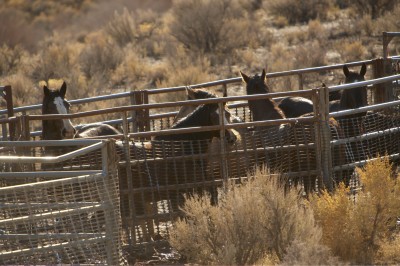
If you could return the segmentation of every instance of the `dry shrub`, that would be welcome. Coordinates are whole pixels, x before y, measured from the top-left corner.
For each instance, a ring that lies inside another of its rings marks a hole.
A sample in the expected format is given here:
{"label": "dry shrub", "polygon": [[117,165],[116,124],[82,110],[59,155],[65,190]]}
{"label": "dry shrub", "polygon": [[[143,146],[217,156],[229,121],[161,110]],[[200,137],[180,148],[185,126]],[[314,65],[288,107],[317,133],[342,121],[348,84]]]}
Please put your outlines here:
{"label": "dry shrub", "polygon": [[328,14],[332,1],[326,0],[318,0],[320,1],[312,0],[299,1],[295,0],[269,0],[264,2],[264,8],[273,16],[278,17],[282,17],[286,18],[289,24],[293,24],[301,22],[307,22],[310,20],[316,19],[325,20]]}
{"label": "dry shrub", "polygon": [[121,63],[117,67],[110,77],[113,86],[121,86],[140,87],[140,83],[144,83],[148,82],[148,79],[151,79],[153,70],[156,64],[150,60],[147,60],[140,52],[135,49],[134,45],[129,44],[121,51],[124,55]]}
{"label": "dry shrub", "polygon": [[16,72],[17,68],[21,62],[22,58],[26,53],[26,51],[19,45],[17,45],[13,48],[11,48],[5,44],[3,44],[3,45],[0,49],[0,75],[9,75],[13,73],[11,72]]}
{"label": "dry shrub", "polygon": [[7,76],[1,78],[0,83],[4,85],[11,85],[12,89],[13,103],[15,107],[19,106],[30,105],[39,103],[39,98],[41,101],[42,90],[40,90],[34,84],[30,78],[21,73],[11,75]]}
{"label": "dry shrub", "polygon": [[377,29],[376,33],[381,34],[382,31],[388,31],[388,32],[392,31],[394,32],[399,30],[400,26],[400,22],[398,18],[398,15],[400,11],[400,4],[397,4],[394,8],[383,17],[380,18],[376,20],[376,25]]}
{"label": "dry shrub", "polygon": [[348,5],[355,10],[355,14],[356,13],[358,17],[360,13],[369,15],[373,18],[371,19],[376,19],[380,16],[381,16],[387,12],[393,10],[394,6],[398,4],[398,0],[376,0],[372,1],[358,0],[354,0],[352,1],[348,1]]}
{"label": "dry shrub", "polygon": [[[349,189],[342,184],[331,194],[325,191],[319,196],[316,196],[311,200],[315,214],[316,219],[323,229],[323,241],[332,251],[337,256],[342,260],[357,264],[372,264],[378,261],[385,264],[389,264],[394,263],[397,259],[391,260],[392,257],[390,252],[385,254],[377,252],[385,246],[386,248],[392,244],[396,244],[398,240],[392,241],[395,231],[396,221],[400,211],[400,184],[392,175],[392,169],[387,157],[381,160],[379,159],[368,163],[364,169],[357,169],[357,172],[360,177],[362,185],[362,191],[358,192],[354,200],[349,193]],[[397,250],[397,246],[391,248]],[[389,259],[384,262],[383,259]]]}
{"label": "dry shrub", "polygon": [[38,29],[32,25],[29,20],[28,15],[21,10],[19,10],[16,8],[5,8],[0,10],[0,23],[1,27],[0,36],[0,43],[6,44],[10,47],[13,47],[17,45],[20,45],[27,49],[31,49],[35,47],[37,40],[43,36],[43,31]]}
{"label": "dry shrub", "polygon": [[360,35],[365,36],[373,36],[374,34],[375,23],[374,22],[369,15],[365,15],[360,19],[356,21],[356,28],[360,31]]}
{"label": "dry shrub", "polygon": [[322,66],[326,64],[327,45],[324,40],[319,41],[315,39],[314,41],[307,43],[303,45],[299,45],[294,52],[294,57],[296,60],[294,66],[295,69],[300,68],[308,68],[313,67]]}
{"label": "dry shrub", "polygon": [[216,79],[215,75],[209,72],[210,68],[210,61],[206,58],[200,58],[192,59],[189,57],[181,56],[177,56],[177,58],[170,58],[166,64],[167,65],[166,69],[167,73],[165,75],[163,80],[157,82],[157,87],[170,87],[195,84],[206,82]]}
{"label": "dry shrub", "polygon": [[248,13],[238,3],[238,1],[222,0],[175,0],[171,11],[171,15],[166,22],[170,31],[171,35],[175,37],[178,42],[184,45],[191,53],[206,54],[211,57],[217,57],[232,53],[235,49],[248,46],[248,45],[255,46],[251,43],[257,42],[259,28],[255,25],[257,16],[247,17]]}
{"label": "dry shrub", "polygon": [[108,37],[101,31],[92,35],[87,39],[86,44],[83,50],[80,55],[79,61],[81,69],[85,76],[89,79],[98,79],[100,84],[108,80],[109,76],[118,66],[121,63],[123,56],[122,50],[117,46],[113,40]]}
{"label": "dry shrub", "polygon": [[68,76],[73,72],[78,70],[77,67],[77,62],[81,47],[79,44],[71,43],[65,43],[59,39],[58,35],[54,35],[56,36],[51,37],[44,41],[40,51],[37,55],[35,59],[33,59],[31,63],[33,67],[30,74],[35,81],[38,82],[41,80],[48,80],[54,78],[64,78]]}
{"label": "dry shrub", "polygon": [[273,21],[273,25],[278,28],[283,28],[289,25],[288,19],[284,16],[278,15],[280,16],[276,16]]}
{"label": "dry shrub", "polygon": [[121,15],[118,11],[115,11],[113,19],[106,26],[105,30],[114,40],[120,47],[124,47],[127,44],[134,41],[136,37],[136,26],[135,22],[133,18],[133,14],[130,13],[127,8],[124,8]]}
{"label": "dry shrub", "polygon": [[130,13],[127,8],[124,8],[121,14],[115,11],[113,19],[106,26],[105,30],[121,48],[130,43],[138,43],[143,42],[151,37],[158,26],[159,28],[158,14],[149,10],[137,10],[134,12]]}
{"label": "dry shrub", "polygon": [[321,43],[323,43],[323,41],[327,39],[328,35],[328,33],[327,31],[321,23],[320,20],[316,19],[317,20],[313,20],[309,21],[308,25],[308,29],[307,33],[309,41],[310,40],[317,40]]}
{"label": "dry shrub", "polygon": [[304,252],[312,257],[315,263],[330,261],[328,250],[320,244],[321,234],[321,229],[315,225],[312,211],[305,205],[298,189],[285,190],[284,186],[276,176],[271,176],[266,169],[259,170],[244,184],[240,186],[229,184],[225,192],[221,192],[221,199],[217,206],[210,205],[210,196],[195,196],[187,199],[183,210],[187,216],[177,222],[171,236],[171,244],[192,263],[209,264],[224,264],[228,265],[237,264],[241,265],[258,263],[273,260],[290,263],[302,264],[310,260],[302,261],[303,257],[298,253]]}
{"label": "dry shrub", "polygon": [[400,263],[400,235],[399,233],[395,235],[390,239],[388,238],[382,240],[380,243],[379,251],[378,252],[375,261],[375,263],[381,265],[390,264],[394,264],[399,265]]}
{"label": "dry shrub", "polygon": [[350,43],[346,42],[339,45],[338,49],[337,49],[343,61],[346,62],[356,61],[364,59],[365,54],[366,56],[367,51],[361,41],[356,41]]}

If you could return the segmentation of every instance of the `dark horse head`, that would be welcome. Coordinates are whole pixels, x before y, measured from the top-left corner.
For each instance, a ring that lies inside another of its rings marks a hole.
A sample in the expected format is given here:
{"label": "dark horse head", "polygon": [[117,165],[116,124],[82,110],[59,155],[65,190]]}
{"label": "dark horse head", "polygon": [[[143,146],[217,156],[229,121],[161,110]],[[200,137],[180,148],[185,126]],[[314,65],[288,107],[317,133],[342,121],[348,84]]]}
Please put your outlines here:
{"label": "dark horse head", "polygon": [[[42,106],[42,114],[69,114],[70,105],[65,98],[66,90],[66,83],[64,82],[59,90],[51,90],[46,86],[43,87],[44,95]],[[47,140],[59,140],[67,138],[73,138],[76,130],[69,119],[58,119],[54,120],[42,120],[42,139]]]}
{"label": "dark horse head", "polygon": [[[344,90],[342,92],[340,100],[340,108],[341,110],[358,108],[367,105],[367,91],[366,86],[365,86]],[[345,76],[345,83],[351,83],[363,81],[365,80],[366,68],[367,68],[364,62],[359,73],[357,72],[350,71],[346,65],[343,66],[343,72]]]}
{"label": "dark horse head", "polygon": [[[196,90],[186,86],[186,90],[187,100],[196,100],[201,99],[216,98],[216,95],[213,94],[205,90],[197,89]],[[196,105],[186,105],[181,107],[178,113],[175,117],[173,123],[174,124],[175,124],[180,120],[188,115],[194,111],[197,107]]]}
{"label": "dark horse head", "polygon": [[[285,114],[281,111],[273,100],[268,98],[269,99],[250,100],[248,101],[249,107],[253,115],[253,120],[256,121],[268,120],[281,119],[285,118]],[[266,73],[264,69],[260,77],[257,73],[254,77],[250,77],[245,74],[241,72],[240,73],[244,82],[246,83],[246,91],[247,95],[260,94],[265,94],[270,92],[269,88],[265,82]]]}
{"label": "dark horse head", "polygon": [[[193,127],[198,127],[218,125],[220,120],[219,115],[219,108],[218,104],[204,104],[199,106],[191,113],[187,116],[180,120],[174,125],[170,129],[175,129]],[[212,130],[210,131],[198,132],[182,133],[166,135],[162,135],[154,137],[154,140],[182,141],[201,140],[211,140],[215,137],[220,138],[220,130]],[[225,135],[228,142],[232,142],[236,140],[235,134],[230,130],[226,130]],[[224,112],[223,116],[225,125],[230,122],[230,113],[224,107]]]}

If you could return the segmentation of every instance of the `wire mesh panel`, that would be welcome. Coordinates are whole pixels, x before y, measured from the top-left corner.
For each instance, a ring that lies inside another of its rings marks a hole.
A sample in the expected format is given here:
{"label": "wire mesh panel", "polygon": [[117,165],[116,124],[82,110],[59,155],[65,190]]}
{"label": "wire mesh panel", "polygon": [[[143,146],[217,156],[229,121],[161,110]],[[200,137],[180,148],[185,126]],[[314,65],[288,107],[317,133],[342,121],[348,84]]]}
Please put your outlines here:
{"label": "wire mesh panel", "polygon": [[[130,154],[130,168],[125,162],[121,162],[119,166],[119,171],[121,192],[121,210],[124,226],[131,227],[133,241],[146,241],[149,236],[158,235],[169,235],[168,227],[179,212],[179,207],[184,203],[184,194],[189,194],[194,192],[209,191],[213,189],[212,183],[207,173],[207,152],[210,141],[153,141],[151,142],[132,142],[129,144]],[[153,226],[153,219],[155,223]]]}
{"label": "wire mesh panel", "polygon": [[[113,161],[103,160],[106,171],[86,171],[90,174],[79,174],[79,171],[46,171],[16,172],[2,175],[3,183],[0,192],[0,264],[84,264],[119,264],[123,263],[120,237],[121,229],[119,204],[118,179],[116,168],[112,167]],[[31,182],[25,182],[18,185],[7,185],[7,179],[26,177]],[[112,149],[102,153],[103,157],[114,154]]]}
{"label": "wire mesh panel", "polygon": [[332,147],[336,147],[343,144],[345,148],[345,163],[340,162],[341,158],[337,156],[333,156],[334,174],[337,181],[344,181],[349,182],[353,174],[354,167],[362,165],[369,159],[375,158],[380,156],[389,155],[395,164],[399,163],[400,141],[400,111],[398,107],[393,108],[389,108],[379,111],[370,111],[356,115],[346,116],[337,119],[344,133],[342,138],[337,141],[332,141]]}
{"label": "wire mesh panel", "polygon": [[222,188],[224,180],[231,179],[240,180],[257,167],[267,166],[273,174],[280,172],[287,176],[288,184],[298,184],[303,186],[305,190],[313,190],[316,186],[318,175],[314,124],[295,124],[278,126],[266,129],[249,131],[238,135],[238,139],[234,144],[215,138],[211,141],[169,141],[129,142],[129,157],[130,172],[126,161],[121,161],[119,165],[119,172],[121,192],[121,210],[124,228],[128,231],[129,238],[135,243],[151,241],[155,235],[165,237],[169,236],[169,228],[176,217],[181,214],[180,209],[184,202],[184,195],[189,195],[193,193],[209,193],[214,203],[218,201],[218,190]]}

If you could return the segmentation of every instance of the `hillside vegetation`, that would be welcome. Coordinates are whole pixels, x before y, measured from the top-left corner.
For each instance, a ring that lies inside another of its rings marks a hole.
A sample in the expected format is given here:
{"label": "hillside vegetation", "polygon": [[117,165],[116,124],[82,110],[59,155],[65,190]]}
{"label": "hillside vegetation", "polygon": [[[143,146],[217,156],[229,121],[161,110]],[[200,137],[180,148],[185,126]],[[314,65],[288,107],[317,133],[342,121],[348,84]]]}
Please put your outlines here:
{"label": "hillside vegetation", "polygon": [[[41,84],[45,82],[52,86],[52,80],[65,80],[68,85],[68,98],[73,99],[126,90],[147,89],[190,84],[238,76],[239,70],[249,73],[259,73],[263,67],[270,72],[374,58],[382,55],[381,31],[396,31],[400,25],[396,16],[400,11],[400,6],[395,0],[363,1],[326,0],[318,1],[273,0],[179,0],[131,1],[125,0],[107,1],[103,0],[55,1],[35,0],[31,1],[3,0],[0,6],[0,83],[13,85],[14,102],[16,106],[38,103],[41,93]],[[315,82],[329,81],[334,84],[340,82],[340,78],[327,75],[304,81],[306,86],[314,86]],[[295,82],[289,79],[272,84],[273,90],[290,90],[296,88]],[[390,48],[392,54],[398,53],[396,41]]]}

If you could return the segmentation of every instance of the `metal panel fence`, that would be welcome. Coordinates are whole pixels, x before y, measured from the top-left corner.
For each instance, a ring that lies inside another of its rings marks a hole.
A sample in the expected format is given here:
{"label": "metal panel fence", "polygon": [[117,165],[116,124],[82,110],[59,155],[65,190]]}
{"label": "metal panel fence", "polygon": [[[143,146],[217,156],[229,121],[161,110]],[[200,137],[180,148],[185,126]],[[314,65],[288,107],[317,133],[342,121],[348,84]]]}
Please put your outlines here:
{"label": "metal panel fence", "polygon": [[[393,161],[397,162],[399,147],[398,102],[383,103],[350,111],[343,111],[329,115],[328,103],[329,92],[351,88],[362,85],[373,86],[370,104],[380,102],[385,96],[374,97],[380,94],[380,89],[390,91],[394,90],[400,75],[386,78],[358,83],[332,87],[264,95],[240,96],[190,101],[149,104],[149,97],[154,93],[164,93],[184,89],[184,87],[135,92],[133,101],[138,104],[65,115],[26,115],[10,119],[16,124],[18,139],[30,138],[29,125],[33,120],[65,118],[75,118],[112,113],[121,118],[123,133],[117,137],[123,140],[117,143],[116,150],[120,157],[118,168],[122,222],[124,233],[124,243],[131,245],[152,241],[154,236],[168,236],[169,227],[179,212],[184,193],[203,192],[211,193],[214,199],[218,199],[218,189],[223,189],[224,181],[230,179],[239,181],[247,176],[248,171],[262,164],[267,164],[272,171],[282,172],[290,185],[300,183],[306,190],[322,186],[331,187],[338,181],[352,179],[354,166],[361,165],[378,153],[389,152]],[[242,119],[242,123],[230,124],[206,128],[170,129],[175,112],[155,113],[164,108],[177,108],[190,104],[218,103],[222,108],[223,102],[228,102],[238,116]],[[253,122],[246,101],[253,99],[285,97],[287,96],[304,96],[312,99],[315,108],[313,116],[295,119]],[[216,140],[207,143],[195,142],[170,142],[158,143],[149,141],[152,136],[194,131],[204,131],[218,128],[223,136],[224,129],[235,129],[241,132],[239,140],[234,145]],[[68,163],[55,162],[47,169],[56,170],[78,170],[99,169],[98,156],[89,156],[85,159],[68,159]],[[283,130],[269,130],[256,134],[242,129],[258,126],[278,127],[283,124],[287,124]],[[14,166],[4,162],[3,167],[4,171],[14,172],[18,167],[23,170],[38,169],[36,164]],[[207,84],[212,86],[237,82],[241,80],[231,79]],[[30,151],[18,146],[18,154],[30,154]],[[195,152],[193,147],[208,147],[202,152]],[[379,61],[371,62],[371,64],[379,66]],[[139,120],[131,121],[132,114]],[[385,111],[376,112],[377,107]],[[35,154],[45,154],[43,150]],[[203,87],[199,84],[192,87]],[[342,64],[334,67],[341,68]],[[380,88],[377,84],[384,84]]]}
{"label": "metal panel fence", "polygon": [[[20,154],[0,156],[0,160],[2,164],[18,165],[22,171],[0,172],[0,264],[8,265],[13,264],[102,264],[116,265],[123,264],[122,255],[120,213],[119,209],[118,174],[115,164],[116,159],[114,143],[109,140],[97,141],[87,140],[52,143],[44,141],[28,142],[1,142],[0,146],[15,148],[23,147],[31,152],[30,156],[20,156]],[[84,146],[68,153],[63,153],[57,156],[38,156],[36,148],[49,149],[55,145],[59,147]],[[91,164],[83,158],[91,157],[99,153],[102,167],[97,170],[78,170],[70,167],[74,164],[80,166]],[[45,167],[50,164],[58,165],[59,169]],[[31,156],[34,151],[36,156]]]}

